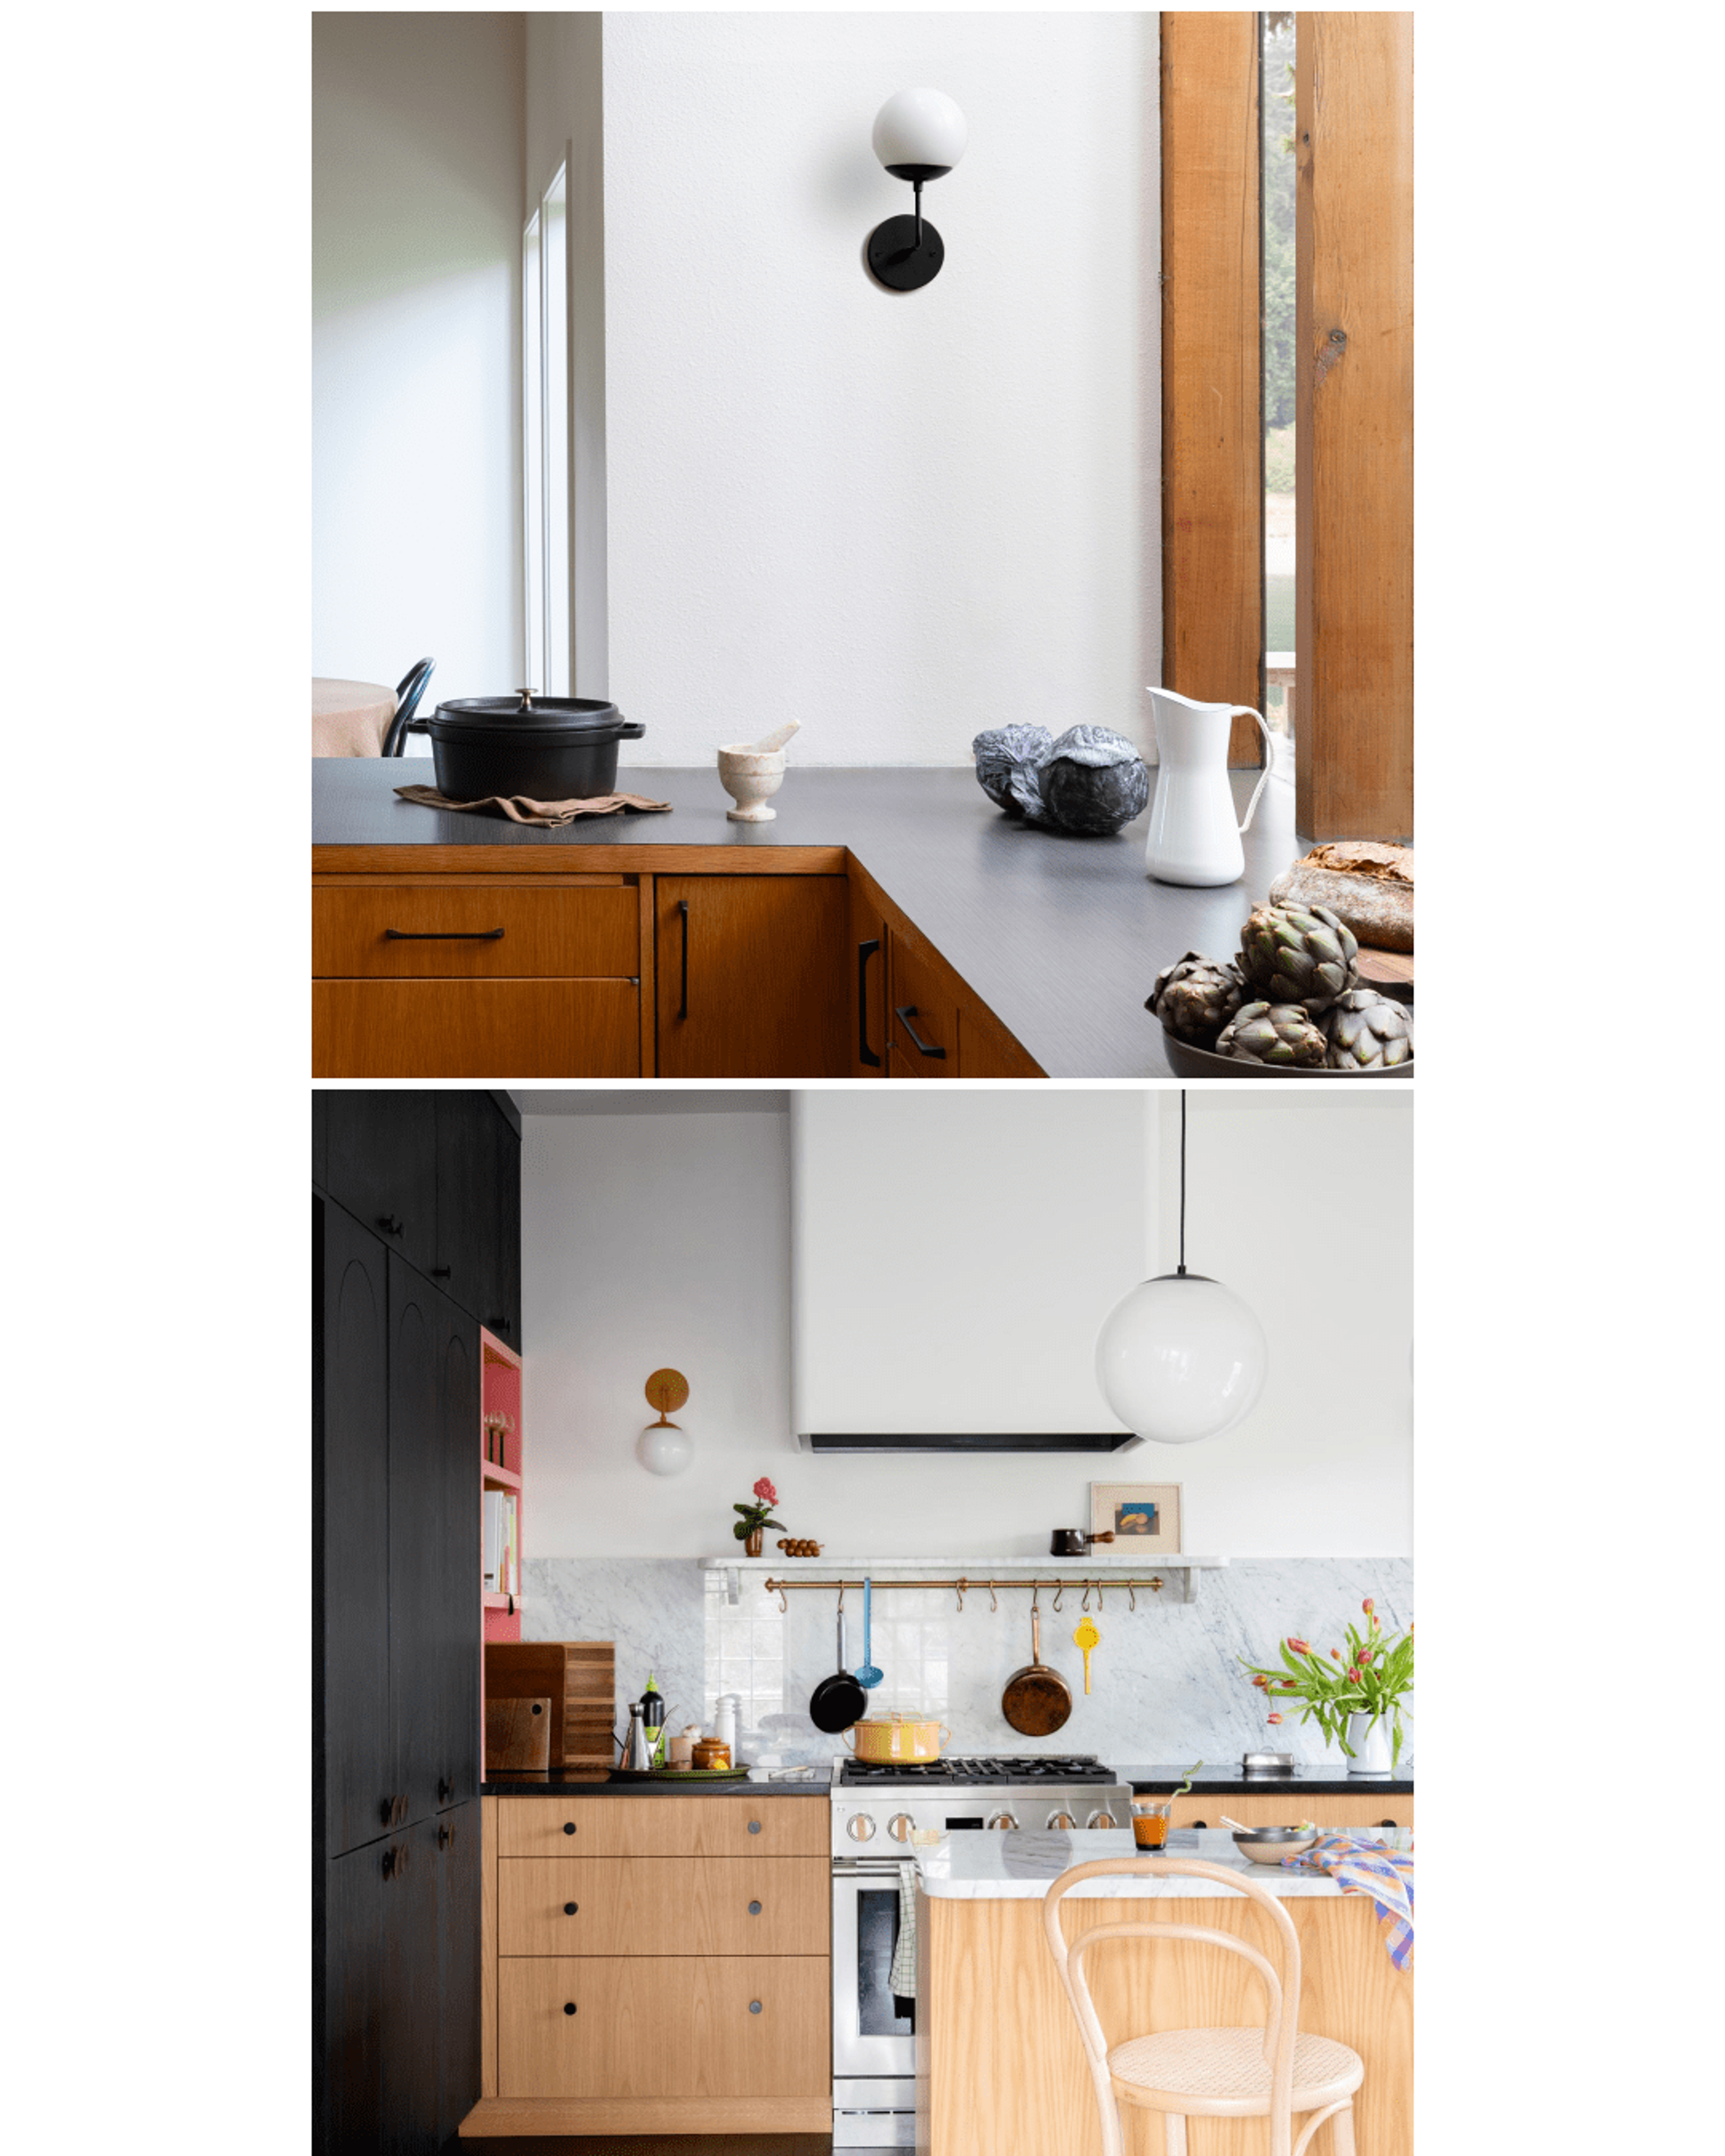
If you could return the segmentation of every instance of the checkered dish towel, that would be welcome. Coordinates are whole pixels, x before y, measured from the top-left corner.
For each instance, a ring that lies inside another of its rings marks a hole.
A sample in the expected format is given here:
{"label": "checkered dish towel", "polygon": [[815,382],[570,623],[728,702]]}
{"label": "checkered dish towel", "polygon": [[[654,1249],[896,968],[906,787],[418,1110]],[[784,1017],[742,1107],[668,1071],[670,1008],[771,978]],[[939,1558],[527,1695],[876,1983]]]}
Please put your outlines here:
{"label": "checkered dish towel", "polygon": [[900,1906],[898,1933],[891,1965],[889,1982],[894,1996],[909,2000],[916,1998],[916,1867],[913,1861],[899,1866]]}
{"label": "checkered dish towel", "polygon": [[1411,1967],[1414,1940],[1414,1860],[1412,1855],[1394,1851],[1369,1839],[1337,1833],[1323,1835],[1304,1855],[1283,1860],[1284,1868],[1307,1869],[1327,1873],[1345,1893],[1366,1893],[1372,1898],[1387,1948],[1397,1969]]}

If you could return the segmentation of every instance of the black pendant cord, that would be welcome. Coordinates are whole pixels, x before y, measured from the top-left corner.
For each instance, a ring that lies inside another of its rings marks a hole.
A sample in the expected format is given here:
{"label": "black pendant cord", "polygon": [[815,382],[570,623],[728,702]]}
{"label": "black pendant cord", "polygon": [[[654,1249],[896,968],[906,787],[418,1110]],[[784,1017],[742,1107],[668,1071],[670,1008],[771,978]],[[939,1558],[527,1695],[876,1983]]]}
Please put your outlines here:
{"label": "black pendant cord", "polygon": [[1184,1276],[1187,1270],[1185,1261],[1186,1165],[1187,1108],[1187,1091],[1183,1087],[1181,1091],[1179,1240],[1178,1276]]}

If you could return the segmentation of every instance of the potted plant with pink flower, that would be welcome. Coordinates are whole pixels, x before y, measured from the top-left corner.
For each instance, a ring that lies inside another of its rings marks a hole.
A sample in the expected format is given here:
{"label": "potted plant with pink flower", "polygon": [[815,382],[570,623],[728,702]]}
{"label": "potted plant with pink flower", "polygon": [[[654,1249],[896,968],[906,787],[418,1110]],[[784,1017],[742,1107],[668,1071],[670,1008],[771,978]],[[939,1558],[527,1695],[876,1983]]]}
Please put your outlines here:
{"label": "potted plant with pink flower", "polygon": [[1281,1723],[1281,1702],[1291,1697],[1298,1702],[1301,1721],[1315,1720],[1327,1738],[1353,1762],[1352,1774],[1387,1775],[1394,1772],[1404,1743],[1404,1700],[1414,1685],[1414,1630],[1386,1635],[1370,1596],[1361,1604],[1366,1630],[1350,1625],[1346,1628],[1346,1649],[1333,1648],[1322,1656],[1304,1640],[1290,1635],[1280,1645],[1281,1667],[1270,1668],[1245,1663],[1255,1687],[1265,1693],[1271,1724]]}
{"label": "potted plant with pink flower", "polygon": [[746,1555],[752,1558],[761,1555],[764,1532],[768,1527],[782,1528],[783,1523],[770,1516],[779,1500],[772,1481],[763,1476],[754,1483],[752,1492],[756,1502],[752,1504],[736,1503],[732,1508],[742,1517],[733,1525],[733,1536],[744,1542]]}

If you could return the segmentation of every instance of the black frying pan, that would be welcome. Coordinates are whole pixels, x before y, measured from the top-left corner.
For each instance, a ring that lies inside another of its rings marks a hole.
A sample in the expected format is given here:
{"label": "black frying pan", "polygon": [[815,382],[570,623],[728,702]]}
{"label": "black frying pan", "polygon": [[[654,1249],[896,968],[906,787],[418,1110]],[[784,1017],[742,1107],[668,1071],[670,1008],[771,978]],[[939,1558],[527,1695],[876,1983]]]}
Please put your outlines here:
{"label": "black frying pan", "polygon": [[826,1733],[838,1733],[853,1726],[866,1712],[867,1695],[856,1677],[845,1666],[847,1660],[845,1623],[841,1611],[837,1620],[838,1671],[821,1681],[811,1697],[809,1712],[817,1728]]}

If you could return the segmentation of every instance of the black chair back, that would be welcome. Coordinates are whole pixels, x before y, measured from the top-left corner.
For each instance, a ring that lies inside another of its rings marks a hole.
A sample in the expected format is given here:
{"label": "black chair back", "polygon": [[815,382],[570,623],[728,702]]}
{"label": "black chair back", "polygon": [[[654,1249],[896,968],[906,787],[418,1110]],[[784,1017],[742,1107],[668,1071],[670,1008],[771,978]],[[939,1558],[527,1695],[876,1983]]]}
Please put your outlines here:
{"label": "black chair back", "polygon": [[434,660],[428,656],[415,663],[397,687],[397,706],[384,739],[381,752],[383,757],[401,757],[404,752],[405,737],[434,668]]}

